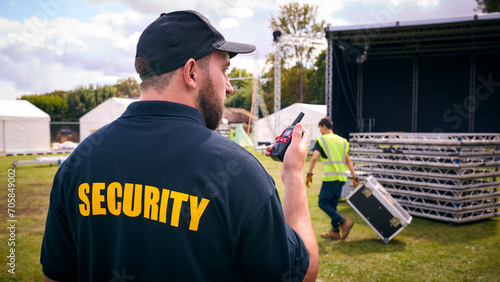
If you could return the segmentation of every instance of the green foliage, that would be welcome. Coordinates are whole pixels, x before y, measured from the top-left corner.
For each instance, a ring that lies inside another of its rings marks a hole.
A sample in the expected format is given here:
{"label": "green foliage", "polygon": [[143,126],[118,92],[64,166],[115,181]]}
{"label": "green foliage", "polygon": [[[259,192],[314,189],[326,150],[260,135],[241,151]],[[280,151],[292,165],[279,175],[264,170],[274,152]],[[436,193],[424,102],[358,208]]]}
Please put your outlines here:
{"label": "green foliage", "polygon": [[326,66],[326,51],[322,51],[317,58],[313,68],[306,70],[307,84],[308,89],[309,93],[307,103],[318,104],[325,104],[325,88]]}
{"label": "green foliage", "polygon": [[[326,51],[324,51],[318,55],[313,66],[304,70],[303,85],[303,103],[318,104],[325,104],[325,84],[326,62]],[[290,68],[284,68],[282,63],[281,74],[281,108],[300,102],[300,94],[299,90],[300,80],[300,72],[298,64]],[[274,106],[274,67],[270,67],[268,71],[263,74],[261,78],[261,89],[264,93],[266,104],[270,113],[273,112]],[[273,65],[274,58],[274,54],[269,54],[266,59],[266,65]]]}
{"label": "green foliage", "polygon": [[[273,31],[277,29],[281,30],[284,34],[299,35],[322,32],[326,22],[323,20],[319,22],[316,21],[318,7],[317,5],[303,4],[296,2],[284,5],[281,4],[279,14],[276,16],[272,16],[270,20],[270,27]],[[311,55],[315,47],[303,45],[295,45],[283,44],[282,48],[283,58],[287,61],[297,62],[301,67],[306,67],[312,58]]]}
{"label": "green foliage", "polygon": [[140,87],[138,82],[132,77],[128,77],[130,78],[126,78],[118,79],[117,84],[115,85],[118,92],[117,96],[122,97],[127,97],[132,98],[139,97],[140,93]]}
{"label": "green foliage", "polygon": [[[234,90],[234,93],[228,97],[224,105],[228,107],[239,108],[244,108],[250,110],[252,102],[253,79],[235,79],[230,81],[231,84]],[[237,68],[233,68],[228,75],[231,78],[251,78],[253,75],[245,70]]]}
{"label": "green foliage", "polygon": [[51,116],[51,121],[78,121],[80,117],[111,97],[121,96],[132,97],[137,97],[139,86],[134,78],[128,78],[126,79],[119,79],[116,85],[103,85],[105,86],[96,85],[80,86],[73,90],[69,91],[56,91],[47,94],[29,95],[24,95],[19,99],[27,100]]}
{"label": "green foliage", "polygon": [[51,120],[55,121],[59,121],[64,119],[68,112],[68,107],[66,103],[65,98],[67,92],[63,91],[55,91],[49,94],[41,95],[25,95],[20,98],[22,100],[26,100],[28,101],[42,110],[47,113],[51,116]]}
{"label": "green foliage", "polygon": [[[324,104],[324,86],[320,86],[324,81],[324,76],[325,54],[314,57],[315,52],[317,51],[315,46],[310,44],[297,45],[293,45],[283,42],[281,53],[281,108],[285,107],[298,102]],[[316,5],[291,3],[281,6],[278,16],[273,16],[270,21],[270,28],[274,30],[279,29],[285,34],[298,35],[314,34],[323,31],[325,24],[324,20],[319,22],[316,20],[318,7]],[[270,111],[274,108],[274,53],[267,56],[266,63],[273,66],[265,73],[262,88],[269,98],[265,101]]]}
{"label": "green foliage", "polygon": [[[297,63],[295,66],[288,69],[282,70],[281,77],[282,75],[281,92],[281,104],[282,108],[289,106],[296,102],[303,102],[304,99],[301,99],[301,94],[308,97],[308,89],[304,87],[302,89],[302,94],[299,86],[301,84],[301,66]],[[307,77],[302,77],[302,83],[307,84]]]}
{"label": "green foliage", "polygon": [[479,11],[486,13],[500,12],[500,0],[476,0],[478,7],[474,10]]}
{"label": "green foliage", "polygon": [[67,116],[69,120],[74,121],[78,121],[81,116],[82,116],[100,104],[108,99],[117,95],[117,91],[115,86],[111,86],[107,85],[103,86],[97,86],[90,85],[86,87],[82,85],[74,90],[68,92],[66,100],[68,107],[70,111]]}

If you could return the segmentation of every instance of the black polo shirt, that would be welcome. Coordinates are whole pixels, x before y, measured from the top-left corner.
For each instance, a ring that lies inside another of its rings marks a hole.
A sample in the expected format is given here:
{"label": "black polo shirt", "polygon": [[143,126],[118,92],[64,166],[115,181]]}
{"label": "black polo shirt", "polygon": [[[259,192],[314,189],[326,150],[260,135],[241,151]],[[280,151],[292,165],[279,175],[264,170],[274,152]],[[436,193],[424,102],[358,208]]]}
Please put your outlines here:
{"label": "black polo shirt", "polygon": [[308,267],[308,253],[300,237],[285,222],[281,204],[272,178],[251,154],[234,142],[206,128],[203,118],[196,109],[180,104],[157,101],[133,102],[120,118],[95,132],[83,141],[59,169],[54,179],[41,254],[42,269],[48,277],[57,280],[104,281],[116,280],[153,281],[272,281],[293,278],[303,279]]}

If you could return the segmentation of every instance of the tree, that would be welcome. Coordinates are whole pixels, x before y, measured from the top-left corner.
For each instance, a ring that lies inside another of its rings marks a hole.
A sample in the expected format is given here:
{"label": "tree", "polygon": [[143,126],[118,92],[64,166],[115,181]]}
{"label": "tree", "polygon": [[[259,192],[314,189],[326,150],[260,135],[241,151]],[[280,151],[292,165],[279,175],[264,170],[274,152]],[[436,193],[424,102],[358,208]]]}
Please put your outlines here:
{"label": "tree", "polygon": [[92,85],[87,86],[89,87],[80,86],[75,89],[68,92],[67,97],[67,103],[69,111],[69,117],[70,121],[78,121],[80,117],[89,111],[97,105],[95,98],[93,87]]}
{"label": "tree", "polygon": [[112,97],[114,97],[118,95],[118,91],[116,86],[109,85],[106,85],[102,86],[97,86],[95,90],[96,104],[97,105],[98,105]]}
{"label": "tree", "polygon": [[[250,107],[252,103],[253,85],[253,79],[235,79],[231,80],[231,84],[234,90],[234,93],[228,97],[225,103],[226,107],[240,108],[244,108],[251,111]],[[228,75],[231,78],[251,78],[252,74],[248,73],[245,69],[233,68]]]}
{"label": "tree", "polygon": [[317,58],[313,68],[307,70],[306,75],[308,79],[308,88],[310,92],[309,99],[305,102],[315,104],[321,104],[325,103],[325,89],[326,67],[326,50],[320,53]]}
{"label": "tree", "polygon": [[81,86],[76,88],[75,90],[69,91],[66,97],[66,101],[68,106],[68,119],[71,121],[78,121],[80,117],[111,97],[115,97],[117,93],[116,87],[107,85],[103,86],[97,86],[90,85],[88,86]]}
{"label": "tree", "polygon": [[91,84],[87,86],[80,86],[73,90],[69,91],[55,91],[51,93],[34,95],[23,95],[20,99],[29,101],[30,102],[51,116],[51,121],[79,121],[80,117],[100,104],[110,98],[117,96],[117,88],[113,85],[95,86]]}
{"label": "tree", "polygon": [[[305,88],[304,90],[306,94],[303,101],[304,103],[319,104],[325,104],[325,85],[326,63],[326,52],[324,49],[314,60],[315,62],[312,68],[306,68],[304,74],[305,74],[304,81]],[[282,67],[281,80],[282,92],[281,103],[283,107],[290,105],[298,101],[298,87],[299,75],[298,66],[294,66],[294,67],[286,69]],[[261,89],[264,93],[264,99],[269,110],[272,112],[274,108],[273,106],[274,102],[273,94],[274,88],[274,68],[270,67],[268,71],[264,72],[261,78]],[[274,61],[274,54],[271,53],[266,56],[266,65],[272,66]]]}
{"label": "tree", "polygon": [[126,78],[118,79],[116,84],[115,86],[118,92],[117,95],[121,97],[127,97],[132,98],[139,97],[140,95],[140,88],[139,84],[134,77],[130,77]]}
{"label": "tree", "polygon": [[500,12],[500,0],[476,0],[478,7],[474,10],[477,11],[481,11],[485,13],[487,13]]}
{"label": "tree", "polygon": [[[297,102],[304,102],[309,99],[309,92],[307,87],[297,87],[297,85],[308,84],[307,77],[302,76],[304,72],[299,63],[292,67],[287,69],[283,69],[281,73],[282,78],[281,89],[281,101],[282,107],[286,107],[291,105]],[[306,98],[301,98],[301,96],[304,97]]]}
{"label": "tree", "polygon": [[[295,37],[302,37],[306,38],[324,31],[325,21],[316,22],[318,5],[302,4],[295,2],[280,6],[279,16],[273,16],[270,20],[270,27],[273,31],[280,30],[285,34],[292,35]],[[316,46],[307,43],[307,41],[302,41],[302,44],[289,44],[285,42],[282,46],[282,56],[285,61],[290,63],[293,68],[297,68],[299,72],[298,89],[298,101],[303,102],[306,98],[307,91],[304,91],[304,69],[308,67],[312,62],[313,56]]]}
{"label": "tree", "polygon": [[[288,68],[284,68],[284,59],[281,57],[281,103],[280,107],[286,107],[300,101],[299,96],[299,89],[300,73],[299,66],[297,65]],[[266,56],[266,65],[272,65],[266,73],[265,71],[262,77],[261,76],[262,89],[264,93],[264,99],[267,107],[270,113],[274,112],[274,82],[275,78],[274,73],[274,54],[271,53]],[[305,101],[307,101],[307,96]]]}
{"label": "tree", "polygon": [[65,96],[67,92],[63,91],[56,91],[47,94],[31,95],[25,95],[20,98],[22,100],[26,100],[39,108],[43,111],[50,115],[52,121],[64,121],[68,112],[68,107],[66,103]]}

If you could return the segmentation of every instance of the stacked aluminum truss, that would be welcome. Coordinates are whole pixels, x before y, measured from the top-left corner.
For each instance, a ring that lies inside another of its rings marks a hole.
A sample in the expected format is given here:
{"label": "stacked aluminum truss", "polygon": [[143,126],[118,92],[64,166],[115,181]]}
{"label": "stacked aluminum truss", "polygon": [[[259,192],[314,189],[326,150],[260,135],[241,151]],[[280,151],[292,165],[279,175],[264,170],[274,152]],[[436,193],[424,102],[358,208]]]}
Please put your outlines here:
{"label": "stacked aluminum truss", "polygon": [[350,137],[351,148],[349,152],[360,180],[364,180],[367,175],[373,175],[398,202],[412,215],[454,223],[470,222],[492,217],[499,216],[500,196],[499,183],[497,179],[500,175],[500,134],[468,134],[424,133],[352,133]]}

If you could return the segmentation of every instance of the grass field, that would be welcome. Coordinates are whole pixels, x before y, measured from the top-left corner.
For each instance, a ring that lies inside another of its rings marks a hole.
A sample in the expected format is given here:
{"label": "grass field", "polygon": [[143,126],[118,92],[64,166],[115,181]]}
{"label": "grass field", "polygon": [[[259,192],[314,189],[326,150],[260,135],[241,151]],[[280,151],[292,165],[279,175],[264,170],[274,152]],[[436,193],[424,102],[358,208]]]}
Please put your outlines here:
{"label": "grass field", "polygon": [[[317,199],[321,183],[321,167],[319,163],[315,169],[314,181],[307,193],[314,228],[317,235],[320,253],[320,273],[317,281],[500,281],[500,217],[474,223],[454,226],[446,223],[420,218],[414,218],[412,223],[387,244],[383,243],[378,236],[346,202],[339,203],[339,211],[345,217],[355,222],[354,227],[346,241],[331,241],[320,238],[319,234],[329,230],[329,218],[318,208]],[[15,168],[15,211],[16,217],[15,246],[8,246],[10,236],[8,211],[8,170],[14,159],[35,159],[33,156],[0,157],[0,186],[2,190],[0,194],[2,229],[0,236],[0,250],[1,264],[0,281],[42,281],[42,275],[39,255],[52,180],[58,166],[26,166]],[[281,164],[273,161],[259,153],[254,154],[275,179],[280,192],[284,191],[279,176]],[[15,247],[15,275],[8,272],[10,250]],[[307,161],[305,171],[309,164]]]}

